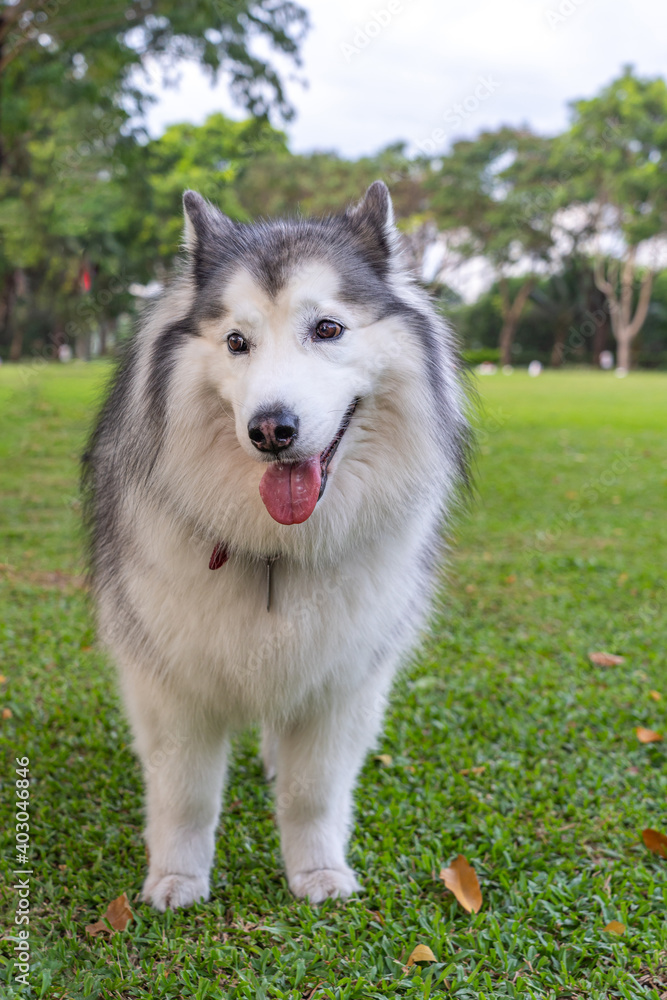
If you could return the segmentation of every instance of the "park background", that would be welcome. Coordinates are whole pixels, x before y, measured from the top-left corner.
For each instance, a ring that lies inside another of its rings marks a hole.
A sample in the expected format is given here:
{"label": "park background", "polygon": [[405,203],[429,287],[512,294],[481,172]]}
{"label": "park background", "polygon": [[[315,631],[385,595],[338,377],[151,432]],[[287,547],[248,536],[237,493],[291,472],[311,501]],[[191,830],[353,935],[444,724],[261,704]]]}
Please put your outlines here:
{"label": "park background", "polygon": [[[667,10],[655,1],[571,0],[453,3],[388,0],[376,4],[232,0],[199,2],[20,0],[0,5],[0,724],[4,789],[13,790],[15,756],[31,759],[31,989],[18,984],[11,935],[15,899],[8,887],[2,898],[0,996],[66,998],[321,998],[416,997],[665,1000],[667,993],[665,580],[667,453],[667,88],[662,73]],[[183,188],[194,187],[235,219],[340,211],[380,176],[392,192],[406,260],[459,332],[469,366],[480,367],[474,495],[458,513],[432,632],[397,683],[381,744],[362,772],[351,855],[365,886],[358,899],[314,908],[291,897],[284,882],[270,789],[262,780],[255,732],[238,741],[221,825],[211,903],[164,917],[143,906],[142,785],[110,665],[98,645],[86,588],[78,486],[78,460],[114,364],[142,309],[169,279],[180,253]],[[445,888],[438,872],[460,853],[474,866],[482,888],[483,908],[470,915]],[[134,915],[124,931],[92,936],[85,930],[125,891]],[[6,887],[12,886],[13,799],[3,794],[1,830]],[[417,945],[431,949],[431,960],[407,965]]]}

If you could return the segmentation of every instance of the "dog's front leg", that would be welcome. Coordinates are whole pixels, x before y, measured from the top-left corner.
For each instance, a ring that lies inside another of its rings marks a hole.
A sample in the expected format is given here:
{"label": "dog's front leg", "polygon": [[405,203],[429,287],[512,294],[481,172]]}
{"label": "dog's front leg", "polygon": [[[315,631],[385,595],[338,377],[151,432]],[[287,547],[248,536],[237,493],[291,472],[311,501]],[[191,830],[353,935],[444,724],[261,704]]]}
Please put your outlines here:
{"label": "dog's front leg", "polygon": [[318,903],[329,897],[345,898],[360,888],[353,870],[347,865],[345,855],[352,819],[353,787],[367,751],[373,743],[381,722],[385,701],[383,685],[374,684],[371,690],[357,691],[347,704],[341,702],[319,707],[278,739],[277,759],[276,810],[280,829],[282,850],[289,886],[296,895]]}
{"label": "dog's front leg", "polygon": [[[204,712],[154,688],[149,690],[135,690],[133,700],[128,699],[136,746],[142,761],[146,785],[146,822],[145,836],[149,860],[149,871],[143,887],[143,899],[162,911],[168,908],[186,907],[209,896],[209,875],[214,853],[214,835],[220,809],[228,748],[228,741],[219,727],[214,726]],[[136,681],[135,689],[144,686]]]}

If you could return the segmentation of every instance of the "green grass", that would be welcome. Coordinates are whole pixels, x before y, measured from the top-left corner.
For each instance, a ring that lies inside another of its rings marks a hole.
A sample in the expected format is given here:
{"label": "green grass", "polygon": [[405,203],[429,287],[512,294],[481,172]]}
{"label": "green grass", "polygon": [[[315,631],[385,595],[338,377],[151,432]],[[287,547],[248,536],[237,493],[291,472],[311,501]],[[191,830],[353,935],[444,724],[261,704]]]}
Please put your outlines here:
{"label": "green grass", "polygon": [[[667,376],[637,373],[622,381],[606,374],[578,372],[483,378],[477,501],[454,524],[455,543],[432,636],[397,684],[379,751],[393,757],[389,767],[371,758],[363,769],[350,855],[365,884],[360,898],[315,908],[291,898],[284,881],[270,790],[262,778],[254,732],[237,743],[208,904],[161,916],[137,902],[144,871],[141,779],[118,702],[112,670],[95,646],[91,612],[83,589],[75,465],[106,370],[102,365],[0,370],[2,511],[0,665],[0,706],[13,714],[0,722],[5,768],[2,824],[8,872],[12,867],[14,756],[31,757],[33,997],[168,998],[325,998],[421,997],[658,998],[667,995],[667,862],[646,850],[640,836],[646,826],[667,830],[665,744],[640,745],[633,730],[638,724],[667,732],[665,520]],[[480,913],[468,916],[436,876],[459,851],[476,867],[485,899]],[[87,938],[84,929],[125,889],[137,919],[110,941]],[[416,943],[430,945],[438,963],[402,970]],[[621,667],[596,669],[587,659],[591,649],[624,654]],[[0,996],[15,997],[10,964],[0,974]],[[6,891],[3,928],[11,928],[16,896]],[[627,925],[621,938],[603,930],[612,918]]]}

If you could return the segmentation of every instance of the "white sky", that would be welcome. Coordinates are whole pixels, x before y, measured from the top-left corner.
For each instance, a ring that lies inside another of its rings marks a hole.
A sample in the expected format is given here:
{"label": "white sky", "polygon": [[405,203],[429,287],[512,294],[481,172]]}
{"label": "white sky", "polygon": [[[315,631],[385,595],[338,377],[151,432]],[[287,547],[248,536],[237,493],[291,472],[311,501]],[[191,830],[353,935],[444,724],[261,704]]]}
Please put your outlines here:
{"label": "white sky", "polygon": [[[298,117],[287,128],[293,151],[334,150],[349,157],[373,152],[393,141],[405,139],[415,148],[441,129],[436,145],[442,151],[453,137],[476,135],[482,128],[527,123],[542,133],[554,132],[567,124],[567,100],[592,96],[628,62],[643,76],[667,73],[667,3],[663,0],[443,0],[301,0],[311,14],[312,28],[303,47],[304,66],[298,73],[309,81],[307,90],[293,82],[288,89]],[[153,136],[176,121],[202,122],[208,114],[219,109],[235,117],[244,117],[227,96],[224,79],[214,88],[195,65],[182,64],[178,87],[163,89],[156,70],[154,88],[160,99],[148,114],[148,127]],[[370,24],[376,12],[385,25]],[[463,104],[464,116],[455,108]]]}

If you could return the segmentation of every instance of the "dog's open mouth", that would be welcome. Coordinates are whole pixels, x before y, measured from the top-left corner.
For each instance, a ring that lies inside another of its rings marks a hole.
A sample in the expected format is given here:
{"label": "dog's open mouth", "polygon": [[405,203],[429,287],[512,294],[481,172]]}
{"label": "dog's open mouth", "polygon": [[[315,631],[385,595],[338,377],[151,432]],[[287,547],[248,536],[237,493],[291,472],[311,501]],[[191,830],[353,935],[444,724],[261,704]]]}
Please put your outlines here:
{"label": "dog's open mouth", "polygon": [[313,512],[318,501],[324,493],[330,463],[349,424],[359,400],[355,398],[346,411],[340,426],[335,436],[323,452],[306,460],[288,463],[275,462],[270,465],[261,480],[259,490],[262,499],[270,515],[279,523],[288,525],[301,523],[308,519]]}

